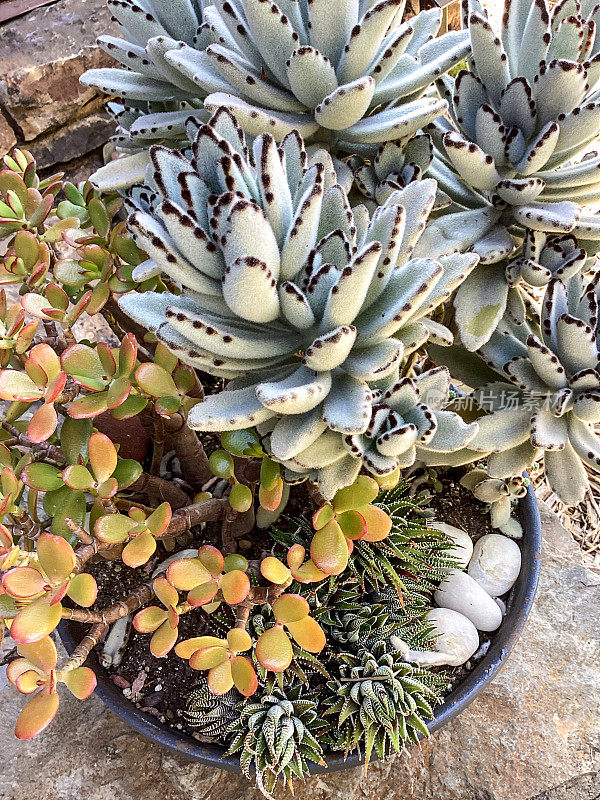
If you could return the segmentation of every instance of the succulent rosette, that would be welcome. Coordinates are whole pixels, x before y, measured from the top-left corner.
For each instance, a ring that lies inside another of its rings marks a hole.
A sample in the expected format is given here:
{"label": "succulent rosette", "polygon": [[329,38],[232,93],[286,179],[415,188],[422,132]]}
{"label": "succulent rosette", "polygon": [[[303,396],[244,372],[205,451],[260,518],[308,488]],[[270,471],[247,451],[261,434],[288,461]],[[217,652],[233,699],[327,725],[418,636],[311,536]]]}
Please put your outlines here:
{"label": "succulent rosette", "polygon": [[434,347],[433,357],[448,364],[454,376],[475,389],[472,397],[486,414],[478,419],[479,429],[464,451],[445,456],[443,463],[466,463],[488,456],[488,473],[491,478],[508,478],[519,475],[543,455],[544,469],[549,485],[564,503],[571,505],[581,502],[588,486],[586,468],[600,472],[600,441],[595,426],[600,420],[600,362],[598,316],[599,279],[596,275],[589,283],[579,273],[566,283],[554,278],[549,282],[541,306],[541,320],[532,312],[522,316],[506,315],[489,341],[475,355],[455,346],[450,353]]}
{"label": "succulent rosette", "polygon": [[[365,434],[371,425],[375,406],[382,399],[393,404],[403,358],[429,340],[448,345],[453,339],[448,328],[426,316],[447,299],[476,263],[476,255],[455,253],[465,246],[457,227],[456,239],[443,241],[424,233],[436,193],[435,180],[419,180],[396,192],[370,217],[364,206],[351,209],[346,193],[317,151],[310,163],[298,133],[288,134],[279,147],[269,134],[255,138],[251,159],[242,132],[227,109],[220,109],[208,126],[191,123],[192,159],[161,147],[152,149],[153,187],[133,191],[134,212],[128,224],[139,246],[151,257],[135,270],[138,281],[162,271],[182,289],[182,294],[135,293],[121,298],[122,310],[149,329],[184,362],[229,381],[225,391],[208,397],[191,410],[188,422],[194,429],[219,432],[257,426],[267,435],[271,454],[299,477],[315,476],[328,496],[354,480],[363,463],[359,444],[346,438]],[[384,474],[398,466],[388,442],[385,466],[370,459],[374,472]],[[418,423],[420,444],[427,444],[435,432],[435,422]],[[457,415],[451,415],[456,435],[456,446],[463,446],[464,426]],[[396,427],[391,416],[385,430]],[[418,406],[418,392],[410,394]]]}
{"label": "succulent rosette", "polygon": [[[475,248],[481,262],[456,295],[456,322],[465,346],[474,351],[487,341],[503,315],[515,277],[539,285],[541,274],[554,273],[555,257],[549,248],[545,254],[551,265],[536,260],[545,237],[573,235],[588,254],[594,256],[600,236],[600,219],[587,208],[600,202],[600,157],[594,152],[585,153],[600,133],[600,38],[597,34],[598,10],[591,2],[561,1],[550,11],[545,0],[514,0],[506,3],[501,33],[495,33],[479,0],[469,0],[465,7],[472,48],[468,70],[460,71],[456,78],[442,77],[438,83],[441,94],[449,100],[449,116],[440,117],[429,127],[437,148],[429,172],[458,206],[472,210],[487,209],[490,224]],[[542,265],[543,271],[531,267],[531,260]],[[506,259],[517,258],[509,266],[506,280]]]}
{"label": "succulent rosette", "polygon": [[[433,9],[402,23],[405,0],[338,0],[334,4],[320,0],[232,0],[205,5],[202,16],[193,0],[180,0],[168,5],[160,0],[109,0],[109,6],[125,37],[101,36],[100,45],[126,68],[96,68],[84,74],[82,81],[122,100],[111,107],[119,126],[115,142],[124,149],[144,150],[152,143],[167,141],[174,145],[185,143],[185,119],[192,113],[200,118],[224,105],[235,114],[243,128],[252,135],[269,132],[279,141],[292,130],[327,144],[332,152],[340,150],[355,153],[393,139],[409,137],[445,111],[446,102],[428,91],[436,78],[468,54],[468,32],[457,30],[435,38],[441,24],[441,10]],[[110,165],[96,175],[102,186],[141,182],[148,152],[131,157],[128,167]]]}

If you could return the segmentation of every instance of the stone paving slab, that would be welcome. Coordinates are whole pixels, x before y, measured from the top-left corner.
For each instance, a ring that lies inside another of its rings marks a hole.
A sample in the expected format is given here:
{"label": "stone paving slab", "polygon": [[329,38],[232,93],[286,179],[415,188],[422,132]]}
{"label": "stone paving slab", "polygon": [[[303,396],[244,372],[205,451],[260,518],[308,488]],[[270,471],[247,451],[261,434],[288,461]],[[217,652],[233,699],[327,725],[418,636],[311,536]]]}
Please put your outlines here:
{"label": "stone paving slab", "polygon": [[[527,629],[501,674],[464,714],[407,757],[372,764],[366,776],[360,769],[310,779],[296,788],[296,800],[406,800],[598,800],[598,775],[600,768],[600,578],[583,567],[578,546],[544,506],[542,516],[545,539],[540,588]],[[260,800],[259,792],[242,777],[185,762],[160,750],[132,732],[96,698],[80,703],[64,695],[57,720],[39,739],[22,744],[13,738],[12,729],[20,701],[14,689],[0,682],[0,800],[222,800]]]}

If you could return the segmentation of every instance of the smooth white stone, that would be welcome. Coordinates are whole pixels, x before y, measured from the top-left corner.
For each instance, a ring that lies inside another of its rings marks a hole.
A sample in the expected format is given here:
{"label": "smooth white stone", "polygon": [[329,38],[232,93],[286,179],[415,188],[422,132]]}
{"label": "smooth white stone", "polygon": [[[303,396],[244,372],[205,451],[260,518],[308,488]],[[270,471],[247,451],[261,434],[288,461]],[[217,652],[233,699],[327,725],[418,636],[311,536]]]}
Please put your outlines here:
{"label": "smooth white stone", "polygon": [[514,540],[499,534],[489,534],[484,536],[475,543],[473,554],[468,569],[468,574],[492,597],[499,597],[509,591],[515,582],[519,574],[521,566],[521,554],[519,546]]}
{"label": "smooth white stone", "polygon": [[435,601],[440,607],[451,609],[465,615],[480,631],[494,631],[499,627],[502,621],[502,614],[500,609],[489,594],[468,574],[457,569],[451,569],[434,594]]}

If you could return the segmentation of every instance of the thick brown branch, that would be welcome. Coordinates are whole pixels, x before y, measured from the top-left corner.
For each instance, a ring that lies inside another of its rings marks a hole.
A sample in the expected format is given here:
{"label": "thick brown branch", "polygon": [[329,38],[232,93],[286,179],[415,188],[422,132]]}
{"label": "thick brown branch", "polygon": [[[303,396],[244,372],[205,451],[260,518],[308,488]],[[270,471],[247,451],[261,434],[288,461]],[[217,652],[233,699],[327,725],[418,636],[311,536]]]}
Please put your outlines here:
{"label": "thick brown branch", "polygon": [[222,524],[221,534],[222,552],[226,555],[236,552],[236,545],[233,531],[235,524],[241,514],[229,506]]}
{"label": "thick brown branch", "polygon": [[86,660],[92,649],[96,646],[107,629],[108,625],[104,623],[100,622],[93,625],[86,635],[75,649],[69,659],[67,663],[63,669],[69,671],[80,667]]}
{"label": "thick brown branch", "polygon": [[2,421],[0,425],[6,431],[17,441],[18,445],[25,447],[38,456],[45,457],[52,460],[59,465],[66,465],[66,459],[60,448],[46,443],[34,444],[30,442],[26,435],[22,433],[15,427],[8,422]]}
{"label": "thick brown branch", "polygon": [[151,497],[157,497],[164,501],[168,502],[174,510],[181,508],[189,504],[190,499],[186,493],[176,484],[161,478],[144,472],[136,482],[129,487],[129,491],[143,493]]}
{"label": "thick brown branch", "polygon": [[212,475],[209,465],[208,458],[196,433],[190,429],[185,420],[180,414],[174,414],[164,423],[171,443],[180,462],[183,476],[193,489],[200,490],[205,483]]}
{"label": "thick brown branch", "polygon": [[176,537],[191,529],[191,528],[204,522],[215,521],[223,518],[229,506],[228,500],[223,499],[211,498],[211,499],[182,508],[174,512],[170,524],[164,534],[164,536],[171,537]]}

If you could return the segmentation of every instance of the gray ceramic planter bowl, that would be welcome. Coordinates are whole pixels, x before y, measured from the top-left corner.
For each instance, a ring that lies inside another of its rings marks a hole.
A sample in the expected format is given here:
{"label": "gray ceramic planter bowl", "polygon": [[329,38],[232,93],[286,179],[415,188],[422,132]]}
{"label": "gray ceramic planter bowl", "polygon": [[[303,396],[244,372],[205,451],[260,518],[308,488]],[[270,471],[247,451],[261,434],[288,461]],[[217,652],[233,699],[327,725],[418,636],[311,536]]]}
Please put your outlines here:
{"label": "gray ceramic planter bowl", "polygon": [[[428,723],[429,732],[433,733],[459,715],[485,688],[504,664],[519,637],[531,609],[538,582],[542,539],[539,514],[535,497],[530,485],[527,494],[519,503],[518,513],[524,532],[522,543],[522,563],[521,572],[509,596],[506,615],[489,651],[467,678],[446,697],[444,703],[436,709],[436,718]],[[241,772],[237,757],[223,757],[224,747],[200,743],[183,732],[179,732],[136,708],[122,693],[99,663],[93,652],[86,663],[96,672],[98,683],[96,693],[110,709],[137,731],[152,741],[189,760],[233,772]],[[332,772],[358,766],[362,760],[355,754],[344,760],[343,754],[333,753],[327,756],[327,767],[313,766],[312,773]],[[78,642],[79,631],[64,620],[59,629],[61,638],[67,650],[72,651]]]}

